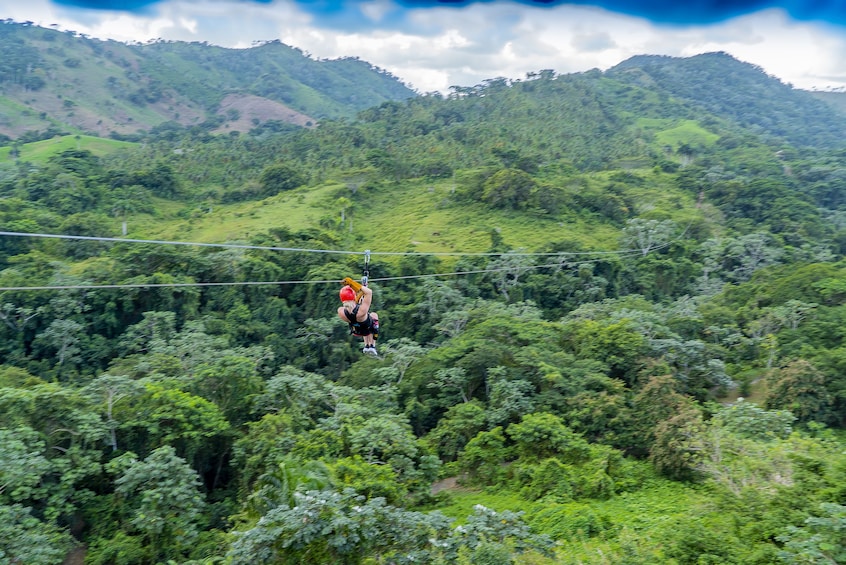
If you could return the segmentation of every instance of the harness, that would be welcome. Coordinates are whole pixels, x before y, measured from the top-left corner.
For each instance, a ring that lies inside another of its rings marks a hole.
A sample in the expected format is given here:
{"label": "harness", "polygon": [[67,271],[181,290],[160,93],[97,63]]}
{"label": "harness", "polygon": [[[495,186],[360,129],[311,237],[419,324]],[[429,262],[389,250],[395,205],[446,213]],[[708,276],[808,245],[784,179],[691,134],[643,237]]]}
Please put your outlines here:
{"label": "harness", "polygon": [[372,334],[376,335],[376,332],[373,327],[373,321],[369,313],[364,321],[360,321],[356,320],[360,305],[357,304],[351,312],[344,309],[345,316],[349,322],[350,333],[357,336],[362,336]]}

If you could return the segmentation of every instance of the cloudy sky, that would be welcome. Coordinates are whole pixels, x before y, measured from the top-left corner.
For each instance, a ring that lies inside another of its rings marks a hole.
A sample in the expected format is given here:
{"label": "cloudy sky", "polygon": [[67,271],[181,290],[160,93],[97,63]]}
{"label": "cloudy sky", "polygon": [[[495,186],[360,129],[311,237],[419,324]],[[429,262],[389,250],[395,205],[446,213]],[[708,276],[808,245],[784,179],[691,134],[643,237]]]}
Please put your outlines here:
{"label": "cloudy sky", "polygon": [[317,58],[358,57],[388,71],[419,92],[448,91],[450,86],[472,86],[492,77],[524,78],[526,73],[546,69],[567,73],[608,68],[636,54],[687,56],[713,51],[724,51],[802,89],[846,89],[846,0],[579,0],[572,2],[549,0],[1,0],[0,18],[79,32],[95,38],[142,42],[158,39],[200,41],[231,48],[246,48],[259,41],[280,40]]}

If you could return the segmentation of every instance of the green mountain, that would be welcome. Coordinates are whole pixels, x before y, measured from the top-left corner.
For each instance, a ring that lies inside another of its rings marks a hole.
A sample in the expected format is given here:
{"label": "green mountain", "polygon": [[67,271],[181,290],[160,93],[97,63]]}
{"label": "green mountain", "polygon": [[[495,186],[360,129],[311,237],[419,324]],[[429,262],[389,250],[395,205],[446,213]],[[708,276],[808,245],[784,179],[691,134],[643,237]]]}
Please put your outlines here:
{"label": "green mountain", "polygon": [[106,136],[113,134],[129,135],[167,122],[241,132],[271,120],[308,127],[325,118],[352,117],[357,111],[389,100],[402,100],[415,94],[391,74],[353,58],[319,62],[280,42],[267,42],[248,49],[226,49],[202,43],[162,42],[130,45],[113,41],[100,41],[71,33],[6,21],[0,28],[0,49],[4,53],[0,72],[0,134],[16,139],[26,132],[46,130]]}
{"label": "green mountain", "polygon": [[823,147],[842,143],[843,133],[846,129],[846,117],[834,113],[830,107],[808,92],[796,89],[767,74],[759,67],[738,61],[728,54],[719,52],[699,55],[687,58],[647,55],[633,57],[608,70],[606,76],[631,84],[652,89],[693,106],[700,115],[708,114],[729,120],[758,135],[799,145]]}
{"label": "green mountain", "polygon": [[[498,167],[517,168],[531,174],[553,177],[572,172],[659,167],[672,172],[707,154],[740,155],[757,151],[777,166],[776,152],[784,148],[833,149],[843,146],[843,139],[834,134],[846,125],[843,115],[804,92],[793,90],[752,66],[719,54],[715,58],[727,68],[717,75],[735,75],[734,90],[740,92],[756,91],[743,114],[732,113],[732,104],[717,105],[712,75],[687,72],[693,60],[662,59],[679,81],[649,82],[637,62],[652,60],[636,58],[628,62],[628,70],[595,71],[558,76],[546,71],[521,80],[494,79],[476,87],[456,89],[450,96],[424,95],[401,102],[386,102],[359,112],[356,120],[325,120],[319,128],[275,136],[267,130],[258,137],[231,138],[203,144],[203,151],[182,155],[181,167],[202,170],[195,182],[224,191],[239,190],[263,167],[279,160],[291,161],[315,179],[349,177],[350,171],[372,169],[394,180],[418,178],[467,180],[471,170],[480,179]],[[685,89],[702,94],[704,99],[682,97],[676,93]],[[165,144],[150,149],[165,159],[170,147]],[[233,160],[224,157],[234,151],[250,157]]]}

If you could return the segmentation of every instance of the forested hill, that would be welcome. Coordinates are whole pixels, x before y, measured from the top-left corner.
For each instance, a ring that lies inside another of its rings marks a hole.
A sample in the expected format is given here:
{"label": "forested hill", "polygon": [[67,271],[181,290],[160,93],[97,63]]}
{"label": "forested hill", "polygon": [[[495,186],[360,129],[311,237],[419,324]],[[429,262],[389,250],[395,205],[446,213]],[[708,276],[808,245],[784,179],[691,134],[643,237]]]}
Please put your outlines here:
{"label": "forested hill", "polygon": [[831,108],[808,92],[796,89],[767,74],[759,67],[738,61],[726,53],[717,52],[682,58],[648,55],[636,56],[609,69],[606,76],[665,93],[671,97],[693,104],[702,114],[709,114],[730,120],[762,136],[784,140],[793,144],[821,147],[842,144],[846,133],[846,116],[834,114]]}
{"label": "forested hill", "polygon": [[[277,41],[261,43],[249,49],[226,49],[204,43],[156,42],[141,45],[92,39],[72,32],[62,32],[7,20],[0,25],[0,51],[4,56],[0,69],[0,134],[14,139],[29,131],[64,131],[94,135],[133,134],[169,121],[191,126],[222,127],[229,121],[242,131],[269,120],[307,125],[328,117],[352,117],[356,111],[390,100],[403,100],[415,93],[387,72],[355,58],[319,61]],[[243,114],[245,124],[238,123]]]}
{"label": "forested hill", "polygon": [[[125,141],[73,134],[0,148],[0,561],[41,565],[83,560],[91,565],[266,565],[495,564],[760,565],[846,562],[846,149],[830,128],[841,116],[746,64],[720,54],[688,60],[637,58],[616,69],[561,75],[548,71],[363,107],[354,118],[323,118],[313,127],[283,127],[273,121],[221,135],[227,124],[166,122]],[[340,280],[366,275],[380,322],[377,358],[362,355],[361,342],[338,316]],[[232,54],[203,46],[159,44],[115,47],[138,64],[157,58],[159,70],[201,54],[219,62]],[[724,98],[746,90],[757,91],[739,117]],[[724,75],[735,77],[717,95],[696,93]],[[163,77],[162,87],[193,92],[199,84]],[[50,98],[34,89],[28,99]]]}
{"label": "forested hill", "polygon": [[[255,174],[255,169],[278,159],[290,160],[317,180],[336,171],[372,168],[391,178],[441,178],[495,164],[533,174],[632,168],[656,166],[672,170],[682,161],[697,161],[694,157],[726,151],[721,158],[745,152],[767,154],[771,166],[778,167],[776,152],[812,148],[831,151],[846,145],[846,137],[835,135],[838,128],[846,127],[846,117],[808,93],[794,90],[750,65],[719,54],[703,60],[720,62],[726,73],[737,77],[734,90],[715,96],[716,101],[748,91],[760,93],[747,104],[748,112],[738,117],[724,108],[715,113],[704,107],[707,100],[685,99],[670,92],[684,86],[694,92],[712,92],[711,76],[683,71],[694,60],[667,59],[666,64],[680,79],[663,86],[646,79],[640,67],[603,73],[598,71],[560,75],[545,70],[520,80],[492,79],[471,87],[457,87],[448,95],[433,94],[411,98],[404,102],[386,102],[360,112],[355,121],[325,121],[320,128],[267,138],[257,145],[262,128],[256,128],[255,136],[204,145],[204,151],[183,157],[199,183],[234,189]],[[226,158],[217,151],[230,152],[234,146],[244,146],[237,159]],[[749,120],[766,121],[771,130],[767,131]],[[190,161],[202,159],[201,173]],[[547,205],[555,209],[555,199]]]}

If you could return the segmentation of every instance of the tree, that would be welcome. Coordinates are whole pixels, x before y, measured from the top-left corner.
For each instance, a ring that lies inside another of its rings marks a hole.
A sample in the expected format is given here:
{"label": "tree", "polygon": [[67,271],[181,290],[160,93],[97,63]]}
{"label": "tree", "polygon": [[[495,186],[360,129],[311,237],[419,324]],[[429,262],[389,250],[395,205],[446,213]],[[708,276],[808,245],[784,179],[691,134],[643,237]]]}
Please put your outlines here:
{"label": "tree", "polygon": [[177,389],[148,381],[145,385],[145,393],[133,398],[133,401],[122,404],[116,412],[116,418],[123,422],[118,429],[128,435],[126,441],[132,450],[147,450],[174,445],[184,457],[190,460],[201,454],[207,457],[213,453],[207,449],[210,439],[224,435],[230,430],[230,425],[223,415],[220,408],[208,400]]}
{"label": "tree", "polygon": [[448,462],[456,460],[459,454],[471,439],[484,429],[486,424],[485,408],[479,400],[472,400],[465,403],[461,403],[449,408],[433,430],[424,438],[439,455],[442,461]]}
{"label": "tree", "polygon": [[482,196],[484,200],[494,207],[514,210],[527,209],[532,192],[536,186],[535,180],[526,172],[518,169],[502,169],[492,175],[484,182]]}
{"label": "tree", "polygon": [[396,384],[401,383],[409,367],[416,361],[426,353],[426,348],[407,338],[401,338],[387,341],[383,350],[383,353],[391,363],[391,367],[395,370],[397,375]]}
{"label": "tree", "polygon": [[59,374],[66,374],[68,366],[74,365],[81,360],[80,356],[81,350],[80,345],[81,341],[80,334],[84,334],[82,325],[76,321],[56,319],[51,322],[50,326],[37,336],[34,342],[35,346],[54,353],[56,367]]}
{"label": "tree", "polygon": [[664,247],[670,240],[674,234],[677,228],[676,223],[671,220],[646,220],[641,218],[627,219],[627,224],[623,231],[622,241],[624,245],[631,249],[639,250],[644,257],[652,251]]}
{"label": "tree", "polygon": [[[77,512],[81,504],[92,496],[91,486],[101,470],[102,442],[108,437],[108,430],[100,415],[91,409],[89,400],[76,390],[53,383],[42,383],[23,388],[0,388],[0,429],[16,430],[9,439],[9,455],[16,457],[18,462],[25,460],[35,463],[44,459],[48,463],[31,470],[40,474],[36,485],[31,484],[34,476],[11,460],[7,471],[17,473],[9,478],[17,483],[12,493],[22,502],[38,506],[40,516],[50,519],[67,519]],[[34,430],[37,436],[25,430]]]}
{"label": "tree", "polygon": [[827,383],[826,376],[809,362],[803,359],[798,359],[789,362],[786,366],[774,370],[766,377],[767,387],[767,393],[764,406],[768,409],[779,409],[788,410],[800,422],[817,421],[831,424],[836,417],[832,412],[833,399],[826,387]]}
{"label": "tree", "polygon": [[779,262],[783,255],[783,249],[774,245],[773,238],[768,234],[759,232],[741,236],[728,242],[724,249],[724,263],[729,269],[730,280],[740,282],[749,280],[754,272],[765,267]]}
{"label": "tree", "polygon": [[357,565],[369,558],[385,563],[392,557],[397,558],[396,562],[410,563],[412,555],[418,562],[429,562],[429,551],[438,544],[439,540],[449,536],[449,520],[437,513],[429,515],[400,509],[387,505],[382,498],[366,499],[351,489],[345,489],[342,493],[330,491],[311,491],[294,494],[297,503],[292,506],[278,506],[267,512],[257,524],[247,530],[235,533],[236,538],[227,555],[227,559],[234,565]]}
{"label": "tree", "polygon": [[367,462],[361,457],[357,455],[350,457],[343,457],[336,460],[331,466],[332,474],[338,490],[345,488],[351,488],[368,499],[383,498],[390,504],[400,505],[407,504],[409,492],[408,485],[398,480],[396,472],[391,466]]}
{"label": "tree", "polygon": [[[467,547],[474,550],[474,558],[472,562],[481,564],[490,562],[482,560],[483,556],[492,554],[499,556],[503,554],[502,549],[506,547],[510,549],[509,553],[522,553],[530,551],[536,551],[543,555],[551,555],[554,542],[546,536],[533,534],[529,528],[522,520],[522,512],[503,511],[499,512],[479,504],[474,507],[474,513],[468,517],[464,526],[454,529],[450,540],[453,548]],[[513,563],[511,555],[503,563]],[[448,562],[453,562],[451,554],[447,553]]]}
{"label": "tree", "polygon": [[114,188],[112,195],[113,201],[111,207],[112,214],[116,217],[120,217],[122,221],[121,232],[125,237],[127,233],[127,216],[132,213],[151,210],[149,194],[143,186],[139,185],[128,185]]}
{"label": "tree", "polygon": [[673,369],[675,375],[682,384],[681,391],[697,397],[705,397],[709,391],[715,387],[727,387],[733,384],[731,380],[726,373],[724,363],[719,359],[711,358],[709,350],[701,340],[683,340],[672,338],[651,340],[651,345]]}
{"label": "tree", "polygon": [[620,378],[631,384],[639,369],[643,364],[642,357],[647,351],[648,341],[637,329],[632,321],[624,318],[618,321],[606,322],[599,322],[592,320],[579,320],[566,324],[571,337],[570,344],[579,359],[596,359],[607,363],[611,369],[610,376]]}
{"label": "tree", "polygon": [[457,310],[446,312],[443,316],[440,322],[433,327],[448,338],[453,338],[458,336],[463,331],[470,319],[470,313],[466,310]]}
{"label": "tree", "polygon": [[786,439],[793,431],[792,425],[796,419],[793,414],[785,410],[771,410],[762,409],[754,403],[739,398],[736,402],[720,409],[713,417],[713,421],[726,430],[739,436],[762,441],[769,441],[775,439]]}
{"label": "tree", "polygon": [[35,488],[48,468],[49,462],[43,455],[45,448],[45,443],[34,430],[28,427],[20,427],[14,430],[0,429],[0,502],[7,501],[17,502],[29,500],[34,493]]}
{"label": "tree", "polygon": [[486,269],[492,272],[490,276],[496,289],[502,294],[506,301],[511,301],[510,291],[515,288],[520,284],[519,278],[531,269],[532,265],[532,261],[529,257],[516,253],[506,253],[490,261]]}
{"label": "tree", "polygon": [[654,376],[639,390],[632,400],[632,408],[631,423],[625,431],[627,436],[622,443],[632,452],[641,455],[646,455],[654,444],[658,425],[694,405],[694,400],[690,397],[679,393],[677,389],[679,382],[671,375]]}
{"label": "tree", "polygon": [[254,517],[258,518],[271,509],[281,506],[293,507],[296,503],[295,493],[300,492],[324,490],[332,486],[332,478],[330,470],[325,463],[318,461],[301,462],[288,456],[259,477],[254,491],[247,500],[247,508]]}
{"label": "tree", "polygon": [[478,382],[473,378],[469,376],[464,368],[460,367],[453,367],[451,368],[439,369],[435,372],[434,379],[426,385],[427,387],[442,390],[457,391],[463,403],[467,403],[471,400],[473,393],[478,386]]}
{"label": "tree", "polygon": [[255,398],[255,409],[260,412],[285,412],[291,416],[298,430],[312,427],[317,421],[327,422],[331,420],[333,424],[340,425],[343,419],[361,413],[373,415],[373,406],[358,410],[353,406],[362,392],[352,388],[337,384],[319,375],[305,371],[292,366],[283,366],[277,374],[267,381],[264,393]]}
{"label": "tree", "polygon": [[657,424],[654,431],[655,440],[649,451],[649,458],[657,471],[671,478],[681,480],[694,478],[694,473],[697,463],[697,450],[693,445],[693,438],[696,434],[701,432],[702,424],[701,412],[693,406],[684,406],[680,412]]}
{"label": "tree", "polygon": [[[353,203],[349,198],[345,197],[341,197],[337,199],[336,204],[341,209],[340,216],[340,223],[341,227],[344,227],[347,219],[347,211],[353,207]],[[350,216],[350,222],[349,231],[352,232],[352,219]]]}
{"label": "tree", "polygon": [[333,337],[341,326],[338,322],[337,316],[318,318],[307,318],[296,330],[295,342],[302,348],[303,358],[307,362],[307,368],[322,365],[332,355],[336,342]]}
{"label": "tree", "polygon": [[149,311],[143,313],[141,321],[128,327],[124,332],[119,341],[119,346],[127,353],[133,353],[137,352],[144,353],[151,351],[155,344],[161,346],[168,343],[176,334],[176,313],[171,311]]}
{"label": "tree", "polygon": [[263,387],[263,381],[258,373],[255,361],[245,357],[233,355],[223,355],[214,362],[198,366],[191,387],[193,393],[210,401],[218,407],[228,421],[234,425],[240,425],[249,418],[253,400]]}
{"label": "tree", "polygon": [[585,461],[589,456],[589,444],[578,434],[569,429],[558,416],[547,413],[535,413],[525,415],[521,421],[510,425],[507,429],[507,435],[514,441],[516,450],[522,459],[537,461],[550,457],[556,457],[567,463],[579,463]]}
{"label": "tree", "polygon": [[[32,320],[39,316],[42,312],[40,308],[34,308],[26,306],[19,306],[5,301],[0,307],[0,317],[7,329],[4,333],[12,333],[12,339],[7,339],[4,349],[9,350],[16,350],[19,354],[23,354],[25,347],[25,337],[26,331]],[[14,349],[11,348],[12,344],[14,344]]]}
{"label": "tree", "polygon": [[505,366],[489,368],[488,375],[488,391],[489,389],[487,415],[489,426],[504,425],[517,421],[522,417],[532,411],[533,400],[536,390],[532,383],[524,379],[507,379]]}
{"label": "tree", "polygon": [[201,483],[196,473],[182,458],[178,457],[171,446],[164,446],[155,450],[143,461],[131,461],[128,468],[115,482],[115,492],[124,499],[130,513],[130,523],[145,539],[155,560],[180,557],[191,547],[199,532],[199,524],[205,505],[203,498],[199,490]]}
{"label": "tree", "polygon": [[467,474],[471,481],[476,481],[482,484],[495,484],[504,472],[502,464],[511,458],[513,450],[506,445],[506,440],[502,427],[496,427],[488,431],[481,431],[468,442],[458,459],[458,467]]}
{"label": "tree", "polygon": [[459,290],[455,288],[449,283],[433,278],[425,278],[422,282],[418,295],[417,305],[419,310],[419,315],[425,319],[434,320],[446,313],[453,310],[466,302],[466,300]]}
{"label": "tree", "polygon": [[109,444],[114,452],[118,450],[117,435],[119,424],[114,418],[115,406],[119,401],[139,395],[144,391],[143,385],[125,376],[117,376],[102,374],[83,388],[83,393],[88,395],[96,402],[102,402],[105,410],[106,423],[109,429]]}
{"label": "tree", "polygon": [[802,322],[806,320],[810,315],[819,305],[815,303],[808,303],[794,299],[790,299],[782,305],[773,308],[773,315],[781,322],[783,326],[792,330],[796,330]]}
{"label": "tree", "polygon": [[820,515],[807,517],[803,527],[787,526],[787,532],[777,538],[780,542],[784,543],[784,548],[778,554],[779,559],[788,565],[808,565],[846,563],[846,506],[832,503],[820,503]]}
{"label": "tree", "polygon": [[352,454],[361,456],[364,461],[373,464],[387,464],[395,471],[398,480],[409,486],[411,490],[418,488],[427,488],[437,476],[437,470],[440,464],[439,460],[425,451],[425,445],[415,437],[405,417],[388,414],[369,418],[362,424],[351,429],[349,433],[349,449]]}
{"label": "tree", "polygon": [[795,484],[799,479],[805,456],[797,456],[800,452],[812,458],[815,449],[819,449],[819,443],[791,434],[792,415],[786,412],[763,410],[751,403],[741,402],[734,406],[723,408],[711,420],[703,423],[700,418],[690,425],[677,427],[685,434],[675,446],[690,455],[684,461],[696,472],[708,478],[735,497],[760,496],[771,498],[783,488]]}
{"label": "tree", "polygon": [[154,164],[149,168],[135,172],[132,176],[131,184],[139,185],[150,191],[153,194],[165,198],[174,198],[180,194],[180,183],[171,165],[163,161]]}
{"label": "tree", "polygon": [[73,545],[73,540],[70,534],[55,526],[41,521],[31,515],[31,509],[14,503],[12,506],[0,505],[0,562],[12,565],[22,564],[31,565],[54,565],[62,562],[67,553]]}
{"label": "tree", "polygon": [[305,183],[305,181],[301,173],[291,166],[283,163],[279,163],[266,167],[261,174],[259,180],[262,190],[262,196],[267,197],[286,191],[291,190]]}
{"label": "tree", "polygon": [[[473,563],[512,563],[514,554],[532,552],[549,555],[553,544],[547,537],[533,534],[517,512],[497,512],[478,504],[461,527],[450,528],[451,520],[437,512],[425,513],[406,510],[388,505],[383,498],[366,498],[347,488],[343,492],[315,491],[294,494],[297,500],[295,507],[274,507],[257,523],[247,530],[233,532],[236,538],[225,558],[234,565],[357,565],[370,562],[409,565],[416,563],[461,563],[468,551],[473,557]],[[490,561],[491,556],[503,561]]]}

